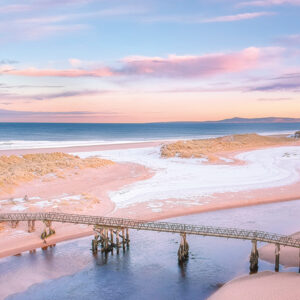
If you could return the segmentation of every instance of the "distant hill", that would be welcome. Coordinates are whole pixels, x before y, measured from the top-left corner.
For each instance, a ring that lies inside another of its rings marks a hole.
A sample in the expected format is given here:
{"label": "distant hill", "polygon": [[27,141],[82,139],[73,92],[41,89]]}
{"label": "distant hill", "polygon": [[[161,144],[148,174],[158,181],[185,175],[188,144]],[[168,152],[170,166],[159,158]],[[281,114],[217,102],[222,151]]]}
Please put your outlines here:
{"label": "distant hill", "polygon": [[211,122],[218,123],[296,123],[300,122],[300,118],[285,118],[275,117],[257,118],[240,118],[236,117],[234,118],[221,120],[219,121],[213,121]]}

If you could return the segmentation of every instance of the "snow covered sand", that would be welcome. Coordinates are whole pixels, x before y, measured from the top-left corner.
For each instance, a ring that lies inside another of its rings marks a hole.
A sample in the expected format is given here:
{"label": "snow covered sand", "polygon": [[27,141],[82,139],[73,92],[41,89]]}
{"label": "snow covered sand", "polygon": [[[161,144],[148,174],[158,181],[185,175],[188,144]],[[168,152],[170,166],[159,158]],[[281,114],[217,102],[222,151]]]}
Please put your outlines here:
{"label": "snow covered sand", "polygon": [[215,165],[205,163],[204,159],[161,158],[160,153],[160,147],[151,147],[147,148],[102,151],[79,153],[72,153],[84,158],[91,156],[98,156],[118,162],[132,162],[141,164],[155,171],[155,175],[149,179],[128,185],[119,190],[110,193],[110,198],[115,204],[117,209],[127,208],[134,205],[148,202],[148,206],[154,212],[161,208],[156,200],[161,200],[174,201],[171,199],[181,199],[185,205],[206,205],[216,200],[216,194],[232,193],[278,187],[294,184],[300,180],[300,147],[285,147],[271,148],[241,153],[236,156],[237,159],[245,161],[247,164],[237,165],[232,165],[226,164],[226,157],[224,165],[220,164]]}

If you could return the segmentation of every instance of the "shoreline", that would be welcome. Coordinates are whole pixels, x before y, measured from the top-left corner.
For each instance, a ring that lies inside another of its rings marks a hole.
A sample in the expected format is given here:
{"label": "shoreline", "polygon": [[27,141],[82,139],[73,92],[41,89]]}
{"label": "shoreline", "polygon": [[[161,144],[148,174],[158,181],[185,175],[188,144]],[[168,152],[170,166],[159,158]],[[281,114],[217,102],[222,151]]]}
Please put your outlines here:
{"label": "shoreline", "polygon": [[[116,204],[110,199],[109,192],[114,192],[129,184],[149,179],[155,175],[155,171],[142,164],[118,162],[115,165],[101,170],[80,170],[78,179],[66,174],[66,178],[48,183],[37,180],[23,184],[16,189],[16,196],[21,197],[30,192],[30,196],[35,196],[34,191],[44,200],[43,195],[48,195],[49,190],[58,190],[72,195],[83,192],[80,180],[86,184],[93,177],[94,183],[84,187],[101,201],[98,205],[86,208],[88,201],[80,204],[85,206],[83,211],[77,208],[66,206],[60,206],[62,210],[49,210],[61,212],[83,214],[94,214],[112,217],[120,217],[155,221],[205,212],[260,205],[297,200],[300,200],[300,181],[287,185],[260,189],[218,193],[210,195],[215,201],[206,205],[190,205],[186,199],[178,199],[174,198],[137,203],[124,208],[116,208]],[[94,235],[92,226],[58,223],[52,224],[57,233],[49,237],[46,244],[39,238],[44,226],[42,222],[36,222],[36,231],[32,233],[27,233],[27,222],[20,222],[17,229],[9,229],[10,239],[0,242],[0,259],[24,253],[41,248],[50,246],[61,242],[65,242]],[[72,147],[62,148],[56,148],[13,150],[0,150],[0,155],[18,155],[30,153],[42,153],[62,151],[66,153],[71,152],[91,152],[95,151],[155,147],[162,145],[163,141],[158,142],[150,142],[123,144]],[[232,160],[232,162],[220,161],[212,163],[212,165],[221,163],[225,165],[239,165],[247,163],[234,157],[240,153],[262,149],[282,147],[286,145],[265,147],[246,147],[242,150],[220,152],[216,154],[221,157],[225,157]],[[260,257],[266,261],[270,261],[274,256],[273,249],[267,245],[258,249],[260,253],[267,252]],[[58,274],[50,275],[51,279],[66,275],[64,270]],[[282,260],[281,265],[289,267],[288,263]],[[37,211],[38,208],[32,209],[28,211]],[[152,207],[160,207],[156,211]],[[111,169],[110,175],[105,174]],[[21,235],[15,231],[22,232]],[[268,247],[266,252],[264,247]],[[176,205],[172,206],[175,201]]]}
{"label": "shoreline", "polygon": [[[3,258],[20,254],[47,246],[49,246],[61,242],[73,240],[84,237],[92,236],[94,232],[92,228],[89,226],[83,230],[79,225],[64,223],[55,223],[54,228],[59,228],[56,230],[56,234],[48,238],[46,244],[41,240],[39,236],[26,246],[16,247],[8,249],[1,247],[0,254],[0,259]],[[152,214],[147,217],[140,217],[141,220],[146,221],[161,221],[167,219],[183,216],[185,216],[207,212],[253,206],[284,202],[292,201],[296,201],[300,200],[300,196],[297,197],[284,199],[279,198],[275,200],[263,202],[258,201],[253,203],[239,204],[226,205],[218,207],[206,208],[201,207],[196,209],[192,207],[189,211],[185,207],[185,211],[181,210],[177,211]],[[122,213],[114,213],[114,208],[110,208],[103,216],[112,217],[121,217]],[[77,228],[81,232],[74,233],[66,232],[58,231],[62,229],[64,231],[67,224],[67,227],[72,227],[72,232]],[[35,232],[40,234],[43,231],[38,232],[38,227],[34,233],[27,233],[32,236]],[[26,233],[26,222],[22,222],[25,228],[24,230]],[[267,253],[264,260],[269,261]],[[259,249],[261,249],[269,245],[266,245]],[[283,262],[281,265],[286,266]],[[299,182],[294,185],[299,185]],[[141,215],[141,210],[138,214]],[[125,218],[131,218],[126,216]],[[291,233],[292,236],[294,233]]]}
{"label": "shoreline", "polygon": [[5,155],[20,155],[29,154],[46,153],[61,152],[65,153],[80,152],[91,152],[96,151],[115,150],[139,148],[153,147],[172,142],[167,140],[160,140],[158,141],[132,142],[128,143],[110,144],[101,145],[79,146],[60,147],[50,148],[42,148],[22,149],[18,149],[0,150],[0,156]]}
{"label": "shoreline", "polygon": [[[266,204],[280,202],[291,201],[300,199],[300,181],[289,185],[261,189],[249,190],[234,192],[217,193],[210,195],[217,201],[204,205],[187,205],[184,199],[173,199],[157,200],[150,202],[155,205],[157,203],[160,208],[163,204],[163,209],[154,212],[149,206],[149,202],[137,203],[126,208],[118,208],[117,211],[115,203],[108,197],[107,192],[120,189],[120,184],[116,181],[116,186],[109,186],[105,193],[101,193],[101,203],[105,205],[106,209],[99,211],[98,205],[96,213],[104,216],[140,219],[147,221],[156,221],[181,216],[205,212]],[[81,146],[61,148],[54,148],[15,150],[0,150],[0,155],[17,155],[29,153],[34,153],[57,152],[63,150],[64,153],[75,152],[88,152],[106,150],[127,149],[151,147],[162,145],[163,141],[148,142],[89,146]],[[18,254],[19,253],[33,250],[45,246],[42,241],[36,240],[25,247],[12,247],[8,249],[2,246],[0,252],[0,258]],[[244,162],[234,158],[237,155],[244,152],[270,148],[275,148],[277,146],[263,147],[252,147],[248,145],[243,150],[233,151],[224,151],[218,152],[215,154],[234,160],[234,162],[228,164],[240,164]],[[93,229],[88,229],[75,234],[67,233],[65,235],[59,234],[57,238],[54,236],[48,239],[50,243],[54,244],[62,241],[75,239],[78,237],[88,236],[93,234]],[[133,174],[131,181],[126,180],[121,183],[121,186],[128,185],[129,182],[135,182],[149,178],[154,175],[153,170],[146,170],[144,165],[136,165],[144,170],[136,171],[144,173],[138,178]],[[25,194],[28,190],[32,191],[33,187],[39,187],[38,192],[44,191],[40,189],[41,182],[30,182],[16,189],[19,197]],[[171,202],[180,202],[178,206],[173,207]],[[76,208],[72,213],[80,213]],[[87,214],[89,213],[86,209],[82,214]],[[68,189],[72,192],[72,184]],[[99,175],[91,175],[94,177],[99,177]],[[89,177],[84,176],[83,181]],[[66,188],[64,184],[62,191]],[[126,172],[133,172],[128,169]],[[121,173],[126,177],[126,173]],[[112,173],[110,178],[114,178]],[[53,185],[54,189],[58,186]],[[57,227],[66,227],[63,225]],[[282,144],[277,147],[282,147]]]}

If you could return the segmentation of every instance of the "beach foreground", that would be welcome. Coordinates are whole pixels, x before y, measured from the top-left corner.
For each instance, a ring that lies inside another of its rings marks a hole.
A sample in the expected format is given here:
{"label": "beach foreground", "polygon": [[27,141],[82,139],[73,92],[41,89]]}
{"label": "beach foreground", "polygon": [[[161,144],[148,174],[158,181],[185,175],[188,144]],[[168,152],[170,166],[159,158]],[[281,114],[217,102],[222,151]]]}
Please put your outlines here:
{"label": "beach foreground", "polygon": [[[144,143],[136,144],[71,148],[65,148],[66,152],[71,151],[73,155],[55,152],[59,149],[52,149],[52,154],[46,154],[44,149],[35,149],[35,154],[29,154],[27,149],[22,159],[19,155],[23,155],[20,149],[15,154],[4,152],[7,156],[1,156],[3,167],[16,162],[13,169],[9,168],[9,174],[2,173],[6,177],[0,198],[1,212],[26,212],[49,211],[121,217],[148,220],[156,220],[188,214],[214,210],[292,200],[300,198],[300,168],[299,161],[300,153],[299,140],[285,137],[263,137],[256,135],[241,135],[236,138],[238,151],[233,151],[223,139],[218,138],[208,142],[216,146],[217,163],[213,161],[209,163],[205,158],[163,158],[160,151],[168,146],[160,143]],[[20,252],[43,246],[38,234],[26,234],[26,225],[18,229],[25,233],[15,235],[15,231],[8,224],[2,225],[0,257],[16,254]],[[56,224],[58,234],[48,239],[49,243],[55,243],[62,240],[85,235],[92,234],[92,228],[77,228],[75,236],[67,225]],[[18,170],[15,176],[10,175],[14,169]],[[212,154],[211,147],[207,151]]]}
{"label": "beach foreground", "polygon": [[[209,151],[197,158],[192,155],[187,158],[174,157],[166,158],[161,151],[162,142],[152,143],[56,149],[35,149],[33,154],[28,154],[29,150],[3,151],[3,155],[18,155],[7,157],[1,156],[2,163],[7,164],[22,162],[17,167],[17,176],[13,177],[9,174],[3,174],[7,179],[0,192],[1,212],[29,212],[48,211],[108,216],[149,220],[158,220],[170,217],[215,210],[299,199],[300,195],[300,142],[294,139],[280,138],[277,146],[272,137],[271,144],[260,143],[270,139],[258,138],[260,145],[257,144],[257,137],[249,136],[245,139],[249,142],[238,143],[238,149],[227,149],[227,144],[222,148],[224,140],[218,140],[219,146],[215,152]],[[81,225],[54,224],[56,234],[43,241],[40,237],[44,224],[38,224],[35,233],[27,233],[27,224],[20,224],[15,230],[8,224],[1,224],[0,257],[4,257],[67,240],[93,234],[93,228]],[[294,249],[284,249],[281,262],[285,267],[296,266],[296,258],[291,259],[290,251],[295,252]],[[274,258],[274,249],[267,245],[259,250],[261,259],[272,262]],[[37,162],[42,159],[45,168],[36,173]],[[290,282],[290,277],[282,276],[282,282]],[[267,282],[273,281],[273,277],[267,276]],[[57,163],[57,157],[61,158],[61,163]],[[53,154],[41,154],[51,152]]]}
{"label": "beach foreground", "polygon": [[267,271],[265,272],[261,272],[257,274],[241,277],[228,282],[209,298],[209,300],[221,300],[228,299],[233,300],[238,299],[249,300],[263,300],[267,299],[278,300],[286,299],[293,300],[298,300],[300,297],[300,291],[299,287],[300,279],[300,274],[294,273],[275,273]]}

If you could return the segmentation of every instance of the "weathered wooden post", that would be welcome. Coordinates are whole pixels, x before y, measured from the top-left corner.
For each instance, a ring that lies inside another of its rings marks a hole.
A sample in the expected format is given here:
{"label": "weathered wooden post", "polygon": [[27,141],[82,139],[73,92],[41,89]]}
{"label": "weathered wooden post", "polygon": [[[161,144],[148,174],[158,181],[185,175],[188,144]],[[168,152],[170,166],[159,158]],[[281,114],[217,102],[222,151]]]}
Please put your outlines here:
{"label": "weathered wooden post", "polygon": [[28,221],[28,233],[31,233],[31,221]]}
{"label": "weathered wooden post", "polygon": [[104,246],[105,253],[107,253],[109,245],[108,244],[108,238],[109,240],[108,234],[108,230],[109,229],[105,228],[105,248]]}
{"label": "weathered wooden post", "polygon": [[[42,234],[41,235],[41,239],[46,240],[44,239],[52,235],[53,234],[55,234],[55,230],[52,227],[52,221],[48,220],[44,220],[43,223],[45,224],[45,228]],[[48,228],[48,233],[47,231]]]}
{"label": "weathered wooden post", "polygon": [[113,252],[114,240],[114,234],[113,229],[110,229],[111,241],[110,239],[111,243],[110,247],[112,254],[113,256]]}
{"label": "weathered wooden post", "polygon": [[256,240],[252,240],[252,248],[250,258],[250,274],[257,273],[258,269],[258,262],[259,254],[257,248],[257,242]]}
{"label": "weathered wooden post", "polygon": [[11,224],[12,228],[16,228],[19,223],[19,221],[11,221]]}
{"label": "weathered wooden post", "polygon": [[300,272],[300,247],[299,249],[299,274]]}
{"label": "weathered wooden post", "polygon": [[188,259],[189,246],[186,240],[186,233],[181,233],[181,240],[180,245],[178,251],[178,261],[181,262],[182,262]]}
{"label": "weathered wooden post", "polygon": [[102,250],[104,246],[104,237],[103,239],[104,235],[104,229],[102,228],[99,229],[100,239],[100,243]]}
{"label": "weathered wooden post", "polygon": [[35,231],[35,222],[33,219],[32,221],[28,221],[28,232],[30,233],[34,231]]}
{"label": "weathered wooden post", "polygon": [[32,222],[31,228],[34,233],[35,230],[35,221],[33,219]]}
{"label": "weathered wooden post", "polygon": [[122,241],[123,251],[125,251],[125,231],[123,227],[122,229]]}
{"label": "weathered wooden post", "polygon": [[280,244],[276,244],[275,247],[275,272],[278,272],[279,271],[279,267],[280,253]]}
{"label": "weathered wooden post", "polygon": [[117,254],[119,254],[119,229],[117,229],[116,232],[116,240]]}
{"label": "weathered wooden post", "polygon": [[130,241],[129,236],[129,230],[130,229],[126,228],[126,243],[128,248],[129,246]]}
{"label": "weathered wooden post", "polygon": [[93,254],[97,254],[98,250],[98,236],[99,235],[95,234],[94,239],[92,241],[92,250]]}

